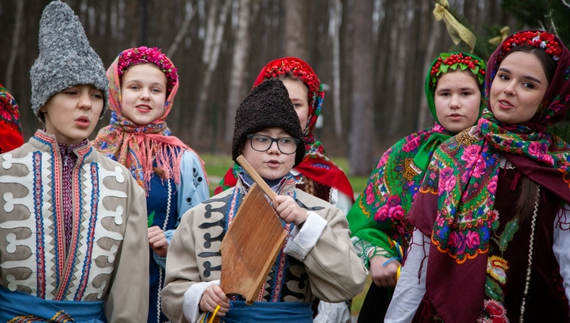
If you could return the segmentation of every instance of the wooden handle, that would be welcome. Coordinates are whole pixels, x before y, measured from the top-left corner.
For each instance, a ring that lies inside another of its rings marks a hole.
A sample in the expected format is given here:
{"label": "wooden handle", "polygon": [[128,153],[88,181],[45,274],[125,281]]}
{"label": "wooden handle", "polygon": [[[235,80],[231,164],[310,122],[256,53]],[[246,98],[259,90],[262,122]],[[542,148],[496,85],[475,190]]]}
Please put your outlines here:
{"label": "wooden handle", "polygon": [[273,200],[277,194],[273,191],[271,189],[267,184],[255,170],[243,156],[244,155],[239,155],[236,159],[239,165],[243,167],[248,174],[254,181],[271,200]]}

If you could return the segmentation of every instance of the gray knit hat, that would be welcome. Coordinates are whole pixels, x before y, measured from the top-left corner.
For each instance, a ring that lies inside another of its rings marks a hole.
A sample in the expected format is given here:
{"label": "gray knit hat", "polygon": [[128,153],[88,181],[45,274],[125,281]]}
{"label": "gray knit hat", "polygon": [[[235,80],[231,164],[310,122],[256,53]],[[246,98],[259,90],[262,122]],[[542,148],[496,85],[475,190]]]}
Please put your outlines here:
{"label": "gray knit hat", "polygon": [[30,77],[32,85],[31,104],[34,112],[41,122],[45,122],[43,114],[40,110],[52,96],[67,88],[77,85],[92,85],[103,92],[104,104],[101,116],[106,112],[109,92],[108,87],[108,82],[102,60],[91,47],[79,19],[68,5],[60,1],[52,1],[44,10],[40,21],[39,42],[39,56],[31,68]]}
{"label": "gray knit hat", "polygon": [[289,96],[288,90],[278,78],[273,78],[264,81],[253,89],[242,101],[236,112],[234,132],[232,148],[232,158],[235,162],[239,155],[248,135],[267,128],[278,127],[283,128],[291,137],[301,139],[296,151],[295,166],[302,162],[305,154],[305,149],[302,132],[299,119]]}

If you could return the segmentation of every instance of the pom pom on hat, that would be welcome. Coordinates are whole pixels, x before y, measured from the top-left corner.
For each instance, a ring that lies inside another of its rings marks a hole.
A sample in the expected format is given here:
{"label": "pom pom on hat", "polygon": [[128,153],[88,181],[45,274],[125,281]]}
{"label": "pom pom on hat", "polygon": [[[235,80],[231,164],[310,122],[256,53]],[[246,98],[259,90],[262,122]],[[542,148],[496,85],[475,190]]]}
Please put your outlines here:
{"label": "pom pom on hat", "polygon": [[277,77],[263,81],[259,86],[257,86],[244,98],[236,112],[234,132],[232,148],[232,157],[235,162],[241,152],[239,151],[248,135],[267,128],[279,127],[284,129],[290,136],[301,140],[297,148],[295,159],[295,167],[304,159],[305,149],[300,121],[291,101],[287,89]]}
{"label": "pom pom on hat", "polygon": [[39,41],[39,56],[34,63],[30,72],[30,77],[32,85],[31,103],[32,109],[40,121],[44,122],[43,114],[40,110],[52,96],[67,88],[78,85],[92,85],[103,92],[104,105],[101,117],[106,112],[109,92],[108,87],[108,82],[102,60],[91,47],[79,19],[68,5],[60,1],[53,1],[44,8],[40,22]]}

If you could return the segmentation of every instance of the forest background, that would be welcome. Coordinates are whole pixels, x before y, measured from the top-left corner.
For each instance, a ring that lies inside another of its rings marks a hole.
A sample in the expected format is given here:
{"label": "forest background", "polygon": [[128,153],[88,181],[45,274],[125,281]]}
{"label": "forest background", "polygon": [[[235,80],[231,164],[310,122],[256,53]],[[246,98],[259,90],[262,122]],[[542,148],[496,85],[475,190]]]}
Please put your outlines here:
{"label": "forest background", "polygon": [[[432,60],[441,52],[453,50],[471,50],[463,43],[457,45],[453,43],[443,22],[435,20],[433,12],[437,0],[65,0],[80,18],[92,46],[107,68],[122,50],[142,45],[161,48],[172,60],[178,69],[180,85],[173,109],[167,121],[173,133],[196,150],[205,161],[212,189],[232,162],[230,156],[235,111],[265,64],[279,57],[296,56],[306,60],[313,68],[323,83],[326,94],[319,127],[314,131],[330,157],[348,172],[355,193],[360,192],[376,162],[386,149],[408,134],[433,125],[434,121],[427,107],[424,91],[425,75]],[[566,44],[570,44],[570,1],[562,0],[449,0],[451,11],[477,35],[476,53],[486,59],[497,45],[488,42],[494,37],[496,42],[519,29],[538,28],[557,33]],[[0,0],[0,81],[14,96],[19,104],[24,135],[26,140],[41,126],[30,108],[31,87],[28,71],[38,56],[38,36],[41,13],[50,0]],[[565,122],[554,130],[570,142],[570,115]],[[353,313],[356,318],[366,290],[353,300]],[[99,123],[91,140],[100,128],[109,124],[109,112]]]}
{"label": "forest background", "polygon": [[[180,76],[180,87],[171,113],[167,122],[173,133],[196,150],[200,155],[229,156],[235,112],[242,99],[249,91],[260,69],[272,59],[287,56],[296,56],[308,61],[324,84],[326,93],[322,114],[322,127],[316,129],[316,135],[331,157],[348,160],[345,170],[352,175],[367,176],[377,160],[387,148],[405,135],[432,125],[434,121],[427,107],[423,86],[426,72],[431,62],[438,53],[455,48],[444,23],[435,19],[433,13],[435,1],[419,0],[94,0],[65,0],[80,18],[91,44],[107,68],[122,49],[143,45],[159,47],[173,60]],[[50,0],[0,0],[0,81],[15,97],[20,107],[22,124],[26,140],[41,126],[30,109],[30,86],[29,71],[38,54],[38,35],[40,15]],[[486,40],[500,35],[500,28],[507,26],[513,32],[523,28],[555,28],[552,16],[570,17],[570,6],[563,0],[448,0],[452,8],[467,22],[478,37],[478,48],[494,49]],[[99,123],[96,131],[109,123],[108,113]],[[568,32],[561,22],[556,31]]]}

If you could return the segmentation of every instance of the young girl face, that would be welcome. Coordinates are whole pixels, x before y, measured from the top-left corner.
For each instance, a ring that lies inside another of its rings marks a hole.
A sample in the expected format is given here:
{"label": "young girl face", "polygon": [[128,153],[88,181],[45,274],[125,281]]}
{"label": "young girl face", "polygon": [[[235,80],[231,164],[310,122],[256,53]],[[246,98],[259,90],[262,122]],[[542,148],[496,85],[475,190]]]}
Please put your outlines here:
{"label": "young girl face", "polygon": [[306,86],[300,81],[286,78],[286,79],[281,80],[289,92],[289,96],[292,102],[300,121],[301,128],[303,132],[306,127],[307,123],[309,109],[308,98],[308,90]]}
{"label": "young girl face", "polygon": [[133,122],[139,125],[146,125],[154,121],[163,116],[165,108],[166,94],[166,75],[153,64],[141,64],[130,67],[123,76],[121,86],[122,100],[121,105],[124,116]]}
{"label": "young girl face", "polygon": [[[296,153],[285,154],[280,151],[285,149],[284,145],[279,149],[277,142],[272,142],[270,147],[265,151],[261,151],[254,149],[258,144],[264,148],[266,145],[261,143],[268,143],[266,138],[247,138],[243,147],[243,156],[248,161],[261,177],[271,180],[280,178],[290,172],[295,162]],[[255,135],[261,135],[277,139],[284,139],[284,143],[280,143],[280,146],[291,142],[286,139],[292,137],[286,131],[281,128],[267,128],[255,133]],[[258,139],[259,143],[251,142]]]}
{"label": "young girl face", "polygon": [[500,121],[507,124],[520,124],[529,121],[535,114],[545,94],[548,87],[548,81],[542,65],[536,56],[532,53],[520,52],[514,52],[503,59],[500,65],[492,84],[490,94],[490,103],[492,111],[496,118]]}
{"label": "young girl face", "polygon": [[46,132],[55,135],[57,142],[69,145],[79,143],[90,135],[94,129],[102,112],[104,101],[102,92],[91,85],[78,85],[73,87],[66,89],[52,96],[40,110],[44,115],[45,120]]}
{"label": "young girl face", "polygon": [[450,132],[457,133],[475,124],[479,115],[481,95],[478,85],[473,76],[469,72],[463,71],[450,71],[440,77],[434,92],[434,100],[437,118],[442,126]]}

